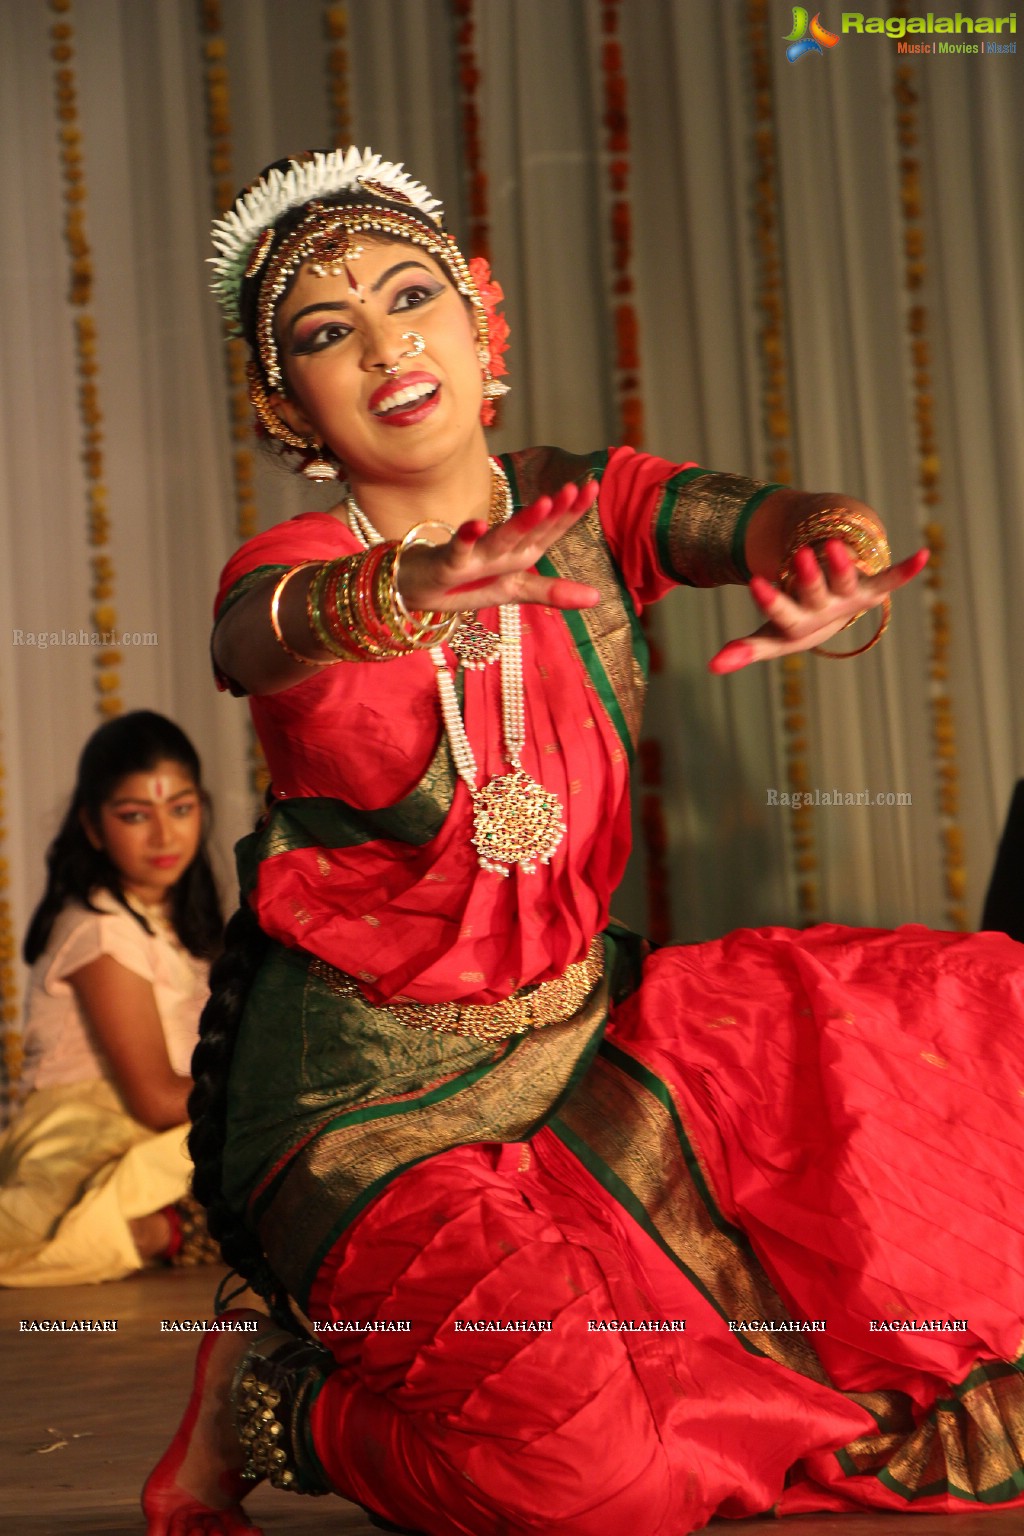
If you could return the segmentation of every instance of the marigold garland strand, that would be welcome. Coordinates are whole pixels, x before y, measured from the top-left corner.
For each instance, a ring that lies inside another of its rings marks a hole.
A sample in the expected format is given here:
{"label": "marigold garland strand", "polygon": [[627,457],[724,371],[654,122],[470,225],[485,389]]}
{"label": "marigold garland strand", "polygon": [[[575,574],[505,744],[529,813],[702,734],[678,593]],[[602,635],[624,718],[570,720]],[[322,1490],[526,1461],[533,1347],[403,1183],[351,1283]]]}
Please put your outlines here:
{"label": "marigold garland strand", "polygon": [[[221,0],[198,0],[199,24],[202,37],[203,78],[211,201],[215,217],[221,217],[235,199],[229,69]],[[250,444],[252,429],[246,370],[246,346],[243,339],[224,334],[224,352],[231,437],[236,534],[241,543],[258,532],[259,522],[254,486],[254,459]],[[257,738],[250,723],[248,737],[249,777],[254,795],[261,798],[270,779]]]}
{"label": "marigold garland strand", "polygon": [[[453,0],[454,32],[462,148],[469,215],[467,250],[471,262],[484,261],[486,282],[490,283],[491,239],[489,216],[489,185],[486,167],[480,91],[482,72],[477,51],[477,20],[475,0]],[[485,403],[482,419],[486,426],[500,426],[501,400],[497,399]],[[495,337],[492,330],[492,373],[494,377],[508,372],[503,363],[497,368],[493,348]],[[497,319],[507,338],[508,328],[503,317],[494,317],[492,305],[491,321]],[[503,296],[499,287],[496,292],[499,299]]]}
{"label": "marigold garland strand", "polygon": [[480,99],[482,72],[476,49],[477,22],[475,0],[453,0],[455,22],[456,66],[459,96],[459,115],[469,209],[468,254],[491,260],[491,240],[489,216],[489,185],[485,166]]}
{"label": "marigold garland strand", "polygon": [[[793,483],[792,425],[785,322],[786,304],[781,238],[777,140],[771,59],[776,43],[767,0],[748,0],[747,12],[753,122],[752,145],[754,179],[752,207],[756,274],[756,304],[760,317],[758,337],[761,389],[761,418],[766,447],[766,477],[770,482]],[[806,924],[820,919],[820,897],[814,808],[801,802],[803,793],[810,790],[808,730],[808,702],[805,683],[805,657],[797,654],[781,661],[781,715],[785,738],[786,777],[789,788],[801,796],[789,813],[790,844],[799,919]]]}
{"label": "marigold garland strand", "polygon": [[327,56],[327,77],[331,143],[336,147],[348,147],[353,141],[350,86],[349,29],[349,12],[346,0],[328,0],[324,7],[324,32],[329,44]]}
{"label": "marigold garland strand", "polygon": [[[221,0],[199,0],[200,24],[202,35],[203,76],[211,199],[214,215],[220,217],[232,204],[236,194],[232,173],[233,163],[230,87]],[[258,531],[258,516],[254,490],[253,455],[250,447],[251,415],[246,376],[246,346],[240,337],[225,337],[225,355],[233,452],[233,477],[236,512],[236,529],[239,540],[248,539]]]}
{"label": "marigold garland strand", "polygon": [[[608,217],[609,279],[609,306],[613,329],[613,385],[619,419],[618,440],[640,450],[646,437],[641,372],[641,344],[639,315],[633,299],[633,212],[630,192],[631,154],[628,81],[621,37],[622,0],[600,0],[600,95]],[[665,944],[673,937],[672,900],[668,854],[669,840],[664,801],[664,755],[661,741],[646,736],[639,745],[638,760],[641,788],[639,807],[641,835],[644,849],[647,930],[652,941]],[[663,671],[663,655],[644,614],[642,626],[650,647],[650,670],[653,676]]]}
{"label": "marigold garland strand", "polygon": [[69,257],[69,302],[75,311],[74,330],[81,454],[86,484],[87,537],[91,549],[90,621],[100,643],[92,656],[97,711],[104,719],[121,713],[121,652],[116,643],[115,571],[110,550],[109,496],[105,479],[103,414],[100,403],[97,323],[92,311],[94,271],[86,220],[86,189],[75,63],[75,35],[72,0],[50,0],[50,8],[58,17],[50,25],[50,52],[54,65],[54,90],[64,189],[63,234]]}
{"label": "marigold garland strand", "polygon": [[[945,917],[951,926],[963,932],[969,928],[964,832],[959,824],[960,794],[957,736],[952,698],[949,686],[951,643],[950,606],[945,594],[946,532],[933,509],[941,503],[941,465],[936,428],[930,315],[923,298],[927,277],[922,162],[916,151],[921,139],[919,75],[917,65],[894,53],[894,101],[902,232],[907,354],[912,393],[919,527],[932,556],[924,576],[930,631],[928,668],[932,750],[936,776],[936,800],[940,831]],[[906,17],[909,13],[905,5],[895,5],[891,14]]]}

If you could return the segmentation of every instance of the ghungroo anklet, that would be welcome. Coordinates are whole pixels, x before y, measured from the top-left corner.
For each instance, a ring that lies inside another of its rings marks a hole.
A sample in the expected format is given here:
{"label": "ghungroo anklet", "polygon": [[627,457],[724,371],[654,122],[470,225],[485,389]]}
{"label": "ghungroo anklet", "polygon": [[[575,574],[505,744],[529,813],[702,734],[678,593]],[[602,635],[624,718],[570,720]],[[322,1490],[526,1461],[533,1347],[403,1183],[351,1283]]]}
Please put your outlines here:
{"label": "ghungroo anklet", "polygon": [[237,1430],[246,1458],[241,1476],[253,1482],[265,1477],[274,1487],[303,1494],[320,1495],[332,1492],[316,1456],[309,1430],[309,1414],[316,1396],[336,1364],[329,1352],[316,1344],[278,1330],[262,1336],[244,1356],[236,1373],[232,1391]]}

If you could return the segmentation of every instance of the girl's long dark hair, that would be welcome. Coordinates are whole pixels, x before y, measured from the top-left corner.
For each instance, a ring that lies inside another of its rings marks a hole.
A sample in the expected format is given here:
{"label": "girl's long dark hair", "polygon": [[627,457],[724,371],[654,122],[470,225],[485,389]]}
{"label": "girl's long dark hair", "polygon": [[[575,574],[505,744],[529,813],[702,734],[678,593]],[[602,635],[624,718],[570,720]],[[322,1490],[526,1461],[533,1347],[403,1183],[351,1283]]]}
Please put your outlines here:
{"label": "girl's long dark hair", "polygon": [[[180,764],[202,795],[200,759],[187,735],[169,719],[152,711],[136,711],[114,718],[98,728],[88,740],[80,757],[71,804],[46,854],[47,876],[45,891],[31,919],[22,949],[25,962],[30,965],[43,953],[59,913],[72,900],[92,908],[91,894],[100,888],[109,891],[148,932],[148,923],[126,903],[120,873],[102,849],[94,849],[83,827],[83,816],[94,826],[99,826],[101,809],[124,777],[151,770],[164,760]],[[205,827],[196,855],[171,892],[169,916],[178,938],[193,955],[209,959],[219,951],[223,926],[223,916],[206,846],[207,831]]]}

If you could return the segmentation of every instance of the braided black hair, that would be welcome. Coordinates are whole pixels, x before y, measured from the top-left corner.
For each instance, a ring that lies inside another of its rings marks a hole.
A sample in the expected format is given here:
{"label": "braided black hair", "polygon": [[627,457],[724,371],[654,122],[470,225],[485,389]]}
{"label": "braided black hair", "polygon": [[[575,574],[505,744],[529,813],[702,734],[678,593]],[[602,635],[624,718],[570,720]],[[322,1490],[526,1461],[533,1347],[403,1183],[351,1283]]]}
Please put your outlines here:
{"label": "braided black hair", "polygon": [[210,971],[210,996],[201,1017],[198,1043],[193,1054],[191,1069],[194,1085],[187,1104],[192,1125],[187,1143],[194,1167],[192,1189],[197,1200],[206,1207],[209,1232],[219,1242],[224,1261],[265,1299],[276,1322],[294,1331],[304,1333],[293,1314],[287,1294],[269,1264],[256,1235],[224,1195],[223,1164],[226,1136],[229,1073],[248,994],[269,944],[250,907],[243,903],[228,922],[223,950]]}

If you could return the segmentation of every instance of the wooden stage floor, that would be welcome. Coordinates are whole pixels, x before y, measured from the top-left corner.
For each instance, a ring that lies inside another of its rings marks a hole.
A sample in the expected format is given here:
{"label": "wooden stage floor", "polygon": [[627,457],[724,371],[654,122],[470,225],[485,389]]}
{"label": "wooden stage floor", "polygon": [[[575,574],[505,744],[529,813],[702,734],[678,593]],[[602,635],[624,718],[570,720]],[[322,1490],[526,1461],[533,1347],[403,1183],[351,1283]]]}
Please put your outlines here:
{"label": "wooden stage floor", "polygon": [[[0,1395],[0,1529],[4,1536],[141,1536],[138,1493],[147,1471],[165,1446],[186,1401],[196,1341],[187,1334],[160,1333],[161,1319],[207,1317],[219,1271],[209,1269],[197,1272],[150,1271],[131,1280],[107,1286],[28,1291],[0,1291],[0,1336],[3,1346],[3,1389]],[[715,1523],[712,1530],[726,1536],[850,1536],[1024,1536],[1024,1510],[987,1514],[969,1512],[951,1517],[870,1515],[801,1517],[780,1523],[770,1520]],[[375,1536],[363,1512],[339,1499],[296,1499],[261,1486],[246,1503],[252,1519],[273,1536]],[[21,1319],[117,1318],[117,1333],[50,1334],[20,1332]]]}

